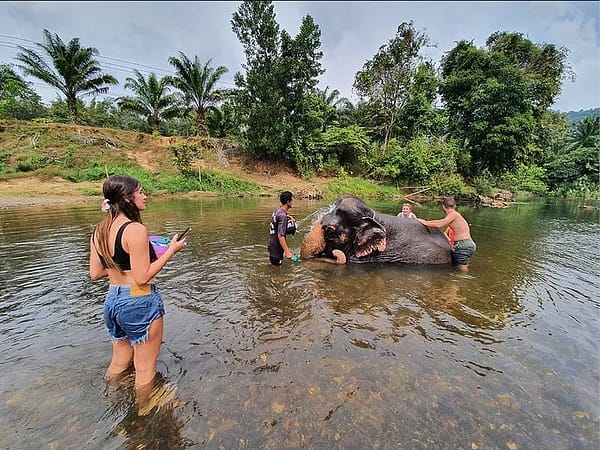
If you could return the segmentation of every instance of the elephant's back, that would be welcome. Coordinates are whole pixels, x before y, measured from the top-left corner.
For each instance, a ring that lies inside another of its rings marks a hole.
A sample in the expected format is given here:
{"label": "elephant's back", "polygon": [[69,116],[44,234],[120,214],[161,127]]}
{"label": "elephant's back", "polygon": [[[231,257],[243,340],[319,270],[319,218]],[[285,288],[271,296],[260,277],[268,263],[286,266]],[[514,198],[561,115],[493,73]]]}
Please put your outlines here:
{"label": "elephant's back", "polygon": [[435,265],[451,263],[451,248],[447,238],[439,229],[427,227],[417,220],[384,214],[379,214],[376,218],[386,229],[386,249],[380,256],[384,259],[393,262],[399,262],[411,264],[420,264]]}

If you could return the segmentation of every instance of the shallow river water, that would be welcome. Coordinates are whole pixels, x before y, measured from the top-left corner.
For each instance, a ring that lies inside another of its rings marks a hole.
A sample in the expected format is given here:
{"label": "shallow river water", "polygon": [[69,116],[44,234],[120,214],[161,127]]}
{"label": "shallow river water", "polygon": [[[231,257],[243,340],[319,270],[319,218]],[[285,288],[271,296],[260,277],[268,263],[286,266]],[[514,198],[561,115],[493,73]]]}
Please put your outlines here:
{"label": "shallow river water", "polygon": [[[143,219],[151,234],[170,235],[192,226],[186,249],[177,255],[156,278],[166,305],[164,341],[158,363],[160,381],[176,387],[176,396],[144,416],[138,416],[132,396],[131,376],[117,387],[104,385],[103,376],[112,352],[101,316],[107,281],[92,282],[87,274],[88,242],[93,225],[103,217],[96,203],[0,209],[0,448],[177,449],[181,448],[450,449],[597,449],[600,445],[600,232],[598,211],[584,208],[585,202],[542,200],[499,209],[458,206],[469,222],[477,248],[467,275],[451,269],[433,269],[395,265],[334,265],[307,260],[272,268],[267,259],[268,222],[278,199],[149,200]],[[287,240],[297,252],[316,212],[328,203],[296,200],[291,213],[301,221],[300,232]],[[438,204],[415,208],[418,216],[431,219],[444,215]],[[400,205],[390,202],[367,202],[378,211],[396,213]]]}

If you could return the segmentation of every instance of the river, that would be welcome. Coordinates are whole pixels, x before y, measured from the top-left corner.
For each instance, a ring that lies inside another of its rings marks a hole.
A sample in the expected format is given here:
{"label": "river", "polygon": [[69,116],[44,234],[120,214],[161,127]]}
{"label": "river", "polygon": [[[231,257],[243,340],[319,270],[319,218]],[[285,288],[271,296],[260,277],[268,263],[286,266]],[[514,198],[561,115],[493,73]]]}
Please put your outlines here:
{"label": "river", "polygon": [[[99,205],[86,203],[13,208],[0,211],[0,448],[177,449],[181,448],[450,449],[597,449],[600,445],[600,289],[600,227],[598,210],[584,208],[584,201],[538,200],[502,209],[462,206],[456,208],[468,219],[477,248],[468,272],[397,265],[334,265],[307,260],[270,267],[266,249],[270,216],[278,201],[273,198],[150,200],[142,217],[151,234],[170,235],[192,226],[187,247],[173,258],[156,279],[166,306],[164,341],[158,363],[159,379],[176,388],[176,395],[146,416],[138,416],[132,397],[132,376],[114,388],[102,380],[112,351],[102,320],[102,304],[108,283],[88,278],[88,242],[93,225],[103,217]],[[327,202],[296,200],[290,213],[302,220],[299,232],[287,240],[297,253],[316,211],[327,206]],[[419,217],[434,219],[444,215],[438,204],[414,208]],[[379,211],[397,214],[401,205],[388,201],[367,201]]]}

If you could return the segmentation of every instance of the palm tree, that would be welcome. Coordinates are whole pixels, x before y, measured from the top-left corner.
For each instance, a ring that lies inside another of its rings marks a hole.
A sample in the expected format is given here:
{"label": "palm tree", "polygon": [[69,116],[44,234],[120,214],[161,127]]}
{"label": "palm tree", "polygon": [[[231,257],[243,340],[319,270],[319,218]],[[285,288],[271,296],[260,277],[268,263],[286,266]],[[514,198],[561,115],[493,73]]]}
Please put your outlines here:
{"label": "palm tree", "polygon": [[206,115],[206,119],[208,128],[211,132],[212,136],[219,138],[225,138],[233,136],[238,128],[238,124],[239,120],[236,114],[236,109],[234,105],[231,101],[226,101],[219,107],[217,106],[209,108]]}
{"label": "palm tree", "polygon": [[568,140],[568,149],[583,148],[593,148],[598,146],[600,134],[600,118],[597,116],[588,116],[574,126],[570,137]]}
{"label": "palm tree", "polygon": [[133,71],[137,79],[129,78],[126,79],[125,88],[133,91],[137,97],[119,97],[118,102],[121,109],[130,111],[144,116],[152,128],[154,133],[158,133],[161,121],[167,119],[177,116],[180,111],[177,95],[169,93],[169,86],[172,82],[171,77],[167,76],[158,80],[155,74],[151,73],[146,80],[143,74],[136,70]]}
{"label": "palm tree", "polygon": [[169,57],[169,63],[175,67],[177,75],[173,78],[173,85],[183,93],[187,105],[191,105],[197,116],[198,124],[198,131],[199,135],[208,135],[205,115],[207,108],[216,104],[220,99],[220,92],[215,89],[215,85],[222,75],[228,72],[227,68],[223,66],[215,68],[210,67],[211,59],[202,66],[199,61],[197,55],[192,62],[181,50],[179,53],[180,57]]}
{"label": "palm tree", "polygon": [[[42,55],[29,48],[18,46],[22,53],[18,53],[16,59],[24,64],[19,66],[26,75],[30,75],[56,88],[65,95],[71,121],[76,122],[78,118],[77,99],[81,96],[107,93],[109,84],[115,85],[119,82],[111,75],[102,74],[98,61],[93,58],[99,54],[96,48],[89,47],[85,48],[81,47],[78,38],[73,38],[66,46],[57,34],[53,34],[44,28],[45,43],[35,44],[44,51],[50,59],[50,63],[46,61]],[[54,66],[54,71],[50,65]]]}
{"label": "palm tree", "polygon": [[336,108],[343,102],[348,99],[344,98],[338,98],[340,93],[337,89],[333,89],[329,94],[329,86],[326,86],[324,90],[317,89],[317,93],[319,98],[327,105]]}
{"label": "palm tree", "polygon": [[317,96],[324,106],[325,106],[326,110],[323,117],[323,131],[326,131],[329,126],[338,122],[339,122],[340,113],[348,107],[348,104],[352,105],[348,99],[344,97],[339,97],[340,93],[336,88],[329,92],[329,86],[326,86],[324,90],[318,89],[316,91]]}

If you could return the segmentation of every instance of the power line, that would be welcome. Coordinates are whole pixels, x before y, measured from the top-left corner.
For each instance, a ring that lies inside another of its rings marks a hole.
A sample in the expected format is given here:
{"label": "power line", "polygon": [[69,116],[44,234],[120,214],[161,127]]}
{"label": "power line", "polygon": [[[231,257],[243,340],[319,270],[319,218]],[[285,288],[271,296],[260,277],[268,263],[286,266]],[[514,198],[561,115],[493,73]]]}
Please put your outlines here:
{"label": "power line", "polygon": [[[107,62],[103,63],[108,67],[114,70],[125,72],[132,72],[135,70],[145,75],[149,75],[153,73],[145,69],[150,69],[155,71],[159,71],[171,76],[176,75],[175,71],[148,65],[132,61],[116,58],[109,56],[97,55],[98,60],[108,60],[130,65],[131,67],[124,66]],[[36,44],[36,42],[32,40],[3,34],[0,34],[0,38],[4,38],[32,43]],[[0,47],[18,49],[17,43],[0,40]],[[220,80],[215,83],[220,85],[235,86],[235,83]],[[22,47],[31,50],[35,49],[23,45]]]}
{"label": "power line", "polygon": [[8,35],[0,34],[0,37],[3,37],[11,39],[24,41],[27,42],[35,43],[37,42],[28,39],[16,37]]}

